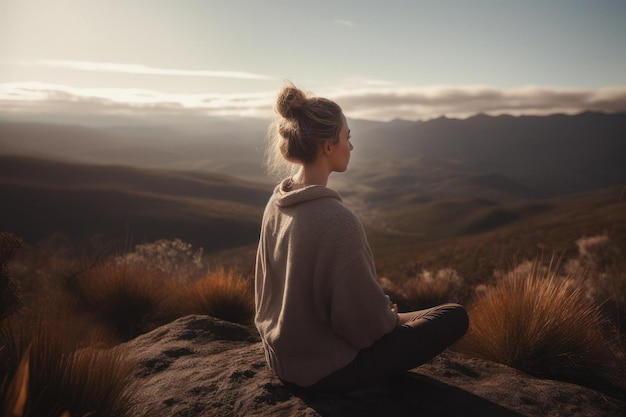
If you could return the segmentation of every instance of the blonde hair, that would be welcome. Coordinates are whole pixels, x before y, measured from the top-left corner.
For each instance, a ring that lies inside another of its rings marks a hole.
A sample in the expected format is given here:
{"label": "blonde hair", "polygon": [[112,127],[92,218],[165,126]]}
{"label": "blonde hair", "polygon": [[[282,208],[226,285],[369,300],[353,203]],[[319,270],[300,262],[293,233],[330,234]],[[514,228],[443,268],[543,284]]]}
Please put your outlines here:
{"label": "blonde hair", "polygon": [[339,105],[329,99],[313,96],[299,89],[292,84],[288,84],[279,91],[274,108],[275,112],[281,117],[270,125],[267,136],[268,142],[266,148],[266,167],[272,176],[280,178],[294,173],[299,164],[307,164],[313,162],[317,156],[320,147],[327,141],[336,143],[343,124],[342,111]]}

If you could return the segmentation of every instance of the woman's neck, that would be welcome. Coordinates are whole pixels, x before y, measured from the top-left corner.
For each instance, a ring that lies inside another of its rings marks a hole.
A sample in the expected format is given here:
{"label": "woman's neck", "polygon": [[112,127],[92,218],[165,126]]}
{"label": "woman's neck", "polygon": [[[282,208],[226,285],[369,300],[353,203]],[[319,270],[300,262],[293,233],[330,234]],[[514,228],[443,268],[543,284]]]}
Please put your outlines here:
{"label": "woman's neck", "polygon": [[326,187],[330,173],[329,171],[319,164],[311,164],[307,165],[303,165],[298,172],[293,178],[296,183],[300,183],[304,185],[322,185]]}

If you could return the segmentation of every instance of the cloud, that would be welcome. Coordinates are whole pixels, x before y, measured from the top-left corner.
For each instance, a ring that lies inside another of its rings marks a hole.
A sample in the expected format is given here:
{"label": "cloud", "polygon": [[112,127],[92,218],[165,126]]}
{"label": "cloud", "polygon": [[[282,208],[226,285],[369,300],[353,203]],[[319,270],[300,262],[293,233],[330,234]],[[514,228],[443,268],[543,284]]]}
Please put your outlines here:
{"label": "cloud", "polygon": [[390,120],[398,118],[413,120],[421,120],[444,116],[455,118],[464,118],[481,113],[492,115],[508,114],[513,115],[542,115],[558,113],[574,114],[586,111],[615,112],[626,111],[626,86],[610,86],[597,89],[581,89],[554,87],[528,86],[509,89],[502,89],[486,86],[430,86],[418,88],[370,88],[329,91],[327,95],[337,101],[349,117],[379,120]]}
{"label": "cloud", "polygon": [[79,88],[63,85],[34,82],[0,84],[0,112],[31,112],[77,114],[126,115],[154,115],[158,114],[179,115],[219,116],[268,117],[271,113],[275,93],[225,94],[172,94],[142,89],[86,88]]}
{"label": "cloud", "polygon": [[192,70],[156,68],[137,64],[127,64],[81,61],[49,60],[42,60],[33,62],[22,62],[23,65],[41,66],[51,68],[59,68],[72,70],[85,71],[106,72],[143,75],[177,76],[194,77],[210,77],[255,80],[270,80],[274,78],[266,75],[235,71]]}
{"label": "cloud", "polygon": [[359,88],[363,86],[368,87],[386,87],[388,88],[396,85],[396,83],[392,81],[386,80],[369,78],[369,77],[354,76],[341,79],[341,84],[346,88],[350,88],[355,89]]}
{"label": "cloud", "polygon": [[[404,87],[370,84],[364,83],[362,88],[355,87],[314,92],[319,95],[333,99],[339,103],[348,117],[382,121],[397,119],[423,120],[444,116],[454,118],[464,118],[477,114],[543,115],[557,113],[575,114],[585,111],[626,112],[626,86],[611,86],[595,89],[582,89],[534,86],[505,89],[486,86],[450,86]],[[32,82],[0,84],[0,112],[35,112],[77,114],[186,115],[271,118],[276,91],[235,94],[172,94],[143,89],[79,88],[61,85]]]}
{"label": "cloud", "polygon": [[351,28],[356,26],[356,25],[353,21],[344,19],[339,19],[334,21],[335,24]]}

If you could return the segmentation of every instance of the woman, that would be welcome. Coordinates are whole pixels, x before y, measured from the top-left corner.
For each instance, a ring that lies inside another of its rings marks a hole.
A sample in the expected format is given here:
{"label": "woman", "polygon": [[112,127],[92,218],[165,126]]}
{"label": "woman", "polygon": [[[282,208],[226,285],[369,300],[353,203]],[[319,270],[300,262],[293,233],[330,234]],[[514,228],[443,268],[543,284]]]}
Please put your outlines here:
{"label": "woman", "polygon": [[313,387],[328,391],[348,391],[376,384],[395,374],[415,367],[431,359],[464,335],[468,326],[467,314],[461,305],[446,304],[431,309],[400,314],[377,282],[373,257],[362,224],[354,213],[344,205],[338,193],[326,187],[331,172],[344,172],[347,168],[352,148],[349,127],[340,107],[328,99],[308,96],[291,84],[280,90],[274,110],[282,117],[274,126],[276,131],[269,149],[270,166],[275,166],[276,156],[299,166],[299,171],[281,182],[276,188],[265,209],[256,262],[256,306],[255,323],[261,335],[268,364],[282,380],[303,387]]}

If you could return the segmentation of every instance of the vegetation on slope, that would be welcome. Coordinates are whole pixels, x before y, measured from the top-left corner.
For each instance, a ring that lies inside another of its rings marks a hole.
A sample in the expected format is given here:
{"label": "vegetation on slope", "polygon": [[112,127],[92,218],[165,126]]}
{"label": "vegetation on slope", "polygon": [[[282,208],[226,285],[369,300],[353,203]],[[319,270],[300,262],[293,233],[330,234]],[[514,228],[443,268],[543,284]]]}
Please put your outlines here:
{"label": "vegetation on slope", "polygon": [[538,260],[522,270],[514,271],[499,279],[493,286],[483,287],[471,303],[469,314],[471,318],[470,331],[456,348],[466,353],[508,365],[539,377],[562,380],[595,387],[610,388],[617,384],[623,384],[622,378],[626,365],[623,348],[619,345],[615,330],[603,315],[600,307],[587,297],[583,283],[570,277],[558,277],[554,267],[543,267]]}

